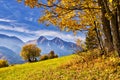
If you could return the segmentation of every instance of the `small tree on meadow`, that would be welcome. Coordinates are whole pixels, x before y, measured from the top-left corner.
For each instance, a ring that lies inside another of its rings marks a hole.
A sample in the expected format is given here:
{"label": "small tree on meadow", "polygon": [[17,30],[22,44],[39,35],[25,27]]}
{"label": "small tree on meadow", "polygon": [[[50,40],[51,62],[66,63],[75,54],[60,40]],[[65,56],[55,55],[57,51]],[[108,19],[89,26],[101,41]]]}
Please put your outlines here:
{"label": "small tree on meadow", "polygon": [[56,58],[59,56],[53,52],[55,51],[50,51],[50,53],[48,55],[49,59]]}
{"label": "small tree on meadow", "polygon": [[8,61],[6,60],[0,60],[0,69],[1,67],[5,67],[9,66],[8,63]]}
{"label": "small tree on meadow", "polygon": [[54,58],[55,53],[53,52],[55,51],[50,51],[50,53],[48,55],[50,59]]}
{"label": "small tree on meadow", "polygon": [[40,56],[40,54],[41,50],[34,44],[28,44],[24,46],[23,47],[21,53],[21,55],[24,60],[28,60],[29,62],[33,62],[38,60],[35,58]]}

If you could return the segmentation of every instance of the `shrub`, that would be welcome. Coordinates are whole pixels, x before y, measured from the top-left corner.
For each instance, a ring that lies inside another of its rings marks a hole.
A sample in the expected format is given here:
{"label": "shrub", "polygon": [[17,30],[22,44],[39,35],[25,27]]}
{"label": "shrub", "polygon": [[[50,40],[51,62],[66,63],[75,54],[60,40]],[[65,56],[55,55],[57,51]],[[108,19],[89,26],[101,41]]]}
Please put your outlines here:
{"label": "shrub", "polygon": [[8,65],[8,64],[7,60],[0,60],[0,68],[3,67],[7,67]]}
{"label": "shrub", "polygon": [[50,59],[54,58],[54,53],[55,55],[54,51],[50,51],[50,53],[48,55],[49,59]]}
{"label": "shrub", "polygon": [[88,62],[89,61],[96,59],[99,57],[101,57],[99,49],[92,49],[94,50],[90,50],[86,52],[78,53],[78,55],[82,57],[83,60]]}
{"label": "shrub", "polygon": [[58,55],[56,54],[55,53],[54,58],[58,58]]}
{"label": "shrub", "polygon": [[50,53],[48,55],[49,59],[56,58],[59,56],[53,52],[55,51],[50,51]]}
{"label": "shrub", "polygon": [[55,51],[51,51],[49,52],[51,53],[40,56],[40,60],[45,60],[49,59],[58,58],[58,55],[53,52]]}
{"label": "shrub", "polygon": [[47,60],[48,59],[48,55],[45,54],[45,55],[40,56],[40,60]]}

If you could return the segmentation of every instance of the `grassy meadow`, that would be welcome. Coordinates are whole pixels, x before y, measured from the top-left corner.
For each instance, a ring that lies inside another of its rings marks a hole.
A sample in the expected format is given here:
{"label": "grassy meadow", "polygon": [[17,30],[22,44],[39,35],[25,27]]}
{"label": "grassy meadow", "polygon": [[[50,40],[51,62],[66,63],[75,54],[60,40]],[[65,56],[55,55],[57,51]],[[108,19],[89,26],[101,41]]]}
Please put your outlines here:
{"label": "grassy meadow", "polygon": [[33,63],[29,63],[21,64],[16,65],[3,68],[0,68],[0,80],[120,80],[120,60],[119,58],[114,56],[113,58],[112,56],[110,57],[100,56],[94,53],[88,52],[84,52],[77,55],[75,54],[58,58],[42,61],[37,62]]}

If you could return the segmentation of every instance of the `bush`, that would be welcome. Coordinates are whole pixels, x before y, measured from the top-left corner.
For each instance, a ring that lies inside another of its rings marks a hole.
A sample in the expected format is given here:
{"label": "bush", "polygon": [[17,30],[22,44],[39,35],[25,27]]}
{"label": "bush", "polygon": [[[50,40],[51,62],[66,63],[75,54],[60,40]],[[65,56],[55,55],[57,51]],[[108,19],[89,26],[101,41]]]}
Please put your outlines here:
{"label": "bush", "polygon": [[40,56],[40,60],[47,60],[48,59],[48,55],[45,54],[45,55]]}
{"label": "bush", "polygon": [[48,55],[49,59],[55,58],[54,57],[55,53],[53,52],[55,51],[50,51],[50,53]]}
{"label": "bush", "polygon": [[53,52],[55,51],[50,51],[49,54],[47,54],[40,56],[40,60],[45,60],[49,59],[58,58],[58,55]]}
{"label": "bush", "polygon": [[101,57],[100,52],[100,50],[98,49],[92,49],[94,50],[90,50],[86,52],[78,53],[78,55],[82,57],[83,60],[87,62],[90,61],[91,61],[100,57]]}
{"label": "bush", "polygon": [[58,58],[58,55],[53,52],[55,51],[51,51],[49,52],[51,53],[40,56],[40,60],[45,60],[49,59]]}
{"label": "bush", "polygon": [[58,58],[58,55],[56,54],[55,53],[54,58]]}
{"label": "bush", "polygon": [[7,60],[0,60],[0,68],[3,67],[7,67],[8,65],[8,64]]}
{"label": "bush", "polygon": [[49,59],[56,58],[58,58],[58,55],[53,52],[55,51],[50,51],[50,53],[48,55]]}

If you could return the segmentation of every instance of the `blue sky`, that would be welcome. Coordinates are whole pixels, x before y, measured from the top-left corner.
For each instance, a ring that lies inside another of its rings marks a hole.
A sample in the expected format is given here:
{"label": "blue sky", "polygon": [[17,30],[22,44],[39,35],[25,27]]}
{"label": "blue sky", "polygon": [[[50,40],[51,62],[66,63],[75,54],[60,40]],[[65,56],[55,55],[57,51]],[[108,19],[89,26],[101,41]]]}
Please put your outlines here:
{"label": "blue sky", "polygon": [[31,9],[28,7],[24,6],[23,2],[22,4],[16,2],[18,1],[15,0],[0,0],[0,34],[5,34],[11,36],[15,36],[19,38],[25,42],[29,40],[31,40],[39,38],[41,36],[45,36],[50,39],[55,38],[53,37],[58,37],[63,39],[64,40],[68,41],[73,42],[76,40],[74,39],[81,38],[79,39],[84,40],[85,38],[85,34],[81,33],[83,32],[78,32],[78,34],[76,36],[71,32],[60,31],[59,28],[52,25],[51,25],[48,27],[47,28],[45,24],[39,24],[37,21],[39,17],[43,14],[41,9]]}

